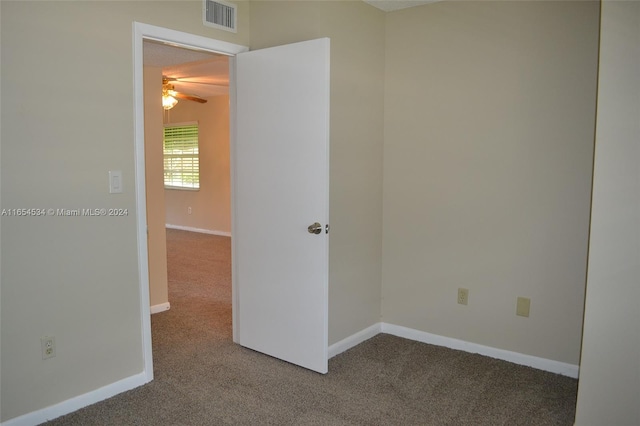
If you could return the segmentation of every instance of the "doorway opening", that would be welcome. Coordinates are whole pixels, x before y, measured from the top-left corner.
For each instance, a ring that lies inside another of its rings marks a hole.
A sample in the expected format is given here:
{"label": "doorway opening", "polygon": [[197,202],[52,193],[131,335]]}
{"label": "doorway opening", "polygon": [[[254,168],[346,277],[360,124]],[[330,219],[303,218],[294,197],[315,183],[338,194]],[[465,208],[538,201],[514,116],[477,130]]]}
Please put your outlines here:
{"label": "doorway opening", "polygon": [[[136,185],[136,194],[138,233],[138,244],[142,338],[143,348],[144,375],[147,381],[153,380],[153,364],[151,338],[151,307],[154,302],[149,288],[152,268],[158,268],[149,260],[155,256],[161,259],[163,251],[161,246],[159,255],[152,252],[159,241],[154,240],[153,225],[164,228],[166,221],[164,204],[160,209],[147,202],[150,195],[146,183],[160,185],[159,200],[163,200],[164,190],[164,178],[147,179],[153,163],[147,161],[147,142],[156,131],[156,140],[162,140],[164,115],[168,121],[178,115],[179,110],[163,114],[160,108],[160,118],[152,114],[158,122],[153,126],[148,118],[152,111],[146,108],[145,92],[149,95],[153,90],[144,86],[149,82],[153,82],[157,90],[151,97],[157,96],[157,106],[161,103],[163,66],[145,61],[145,47],[162,51],[165,55],[166,67],[177,67],[182,64],[224,57],[224,65],[218,64],[218,68],[226,68],[226,76],[232,76],[233,59],[235,54],[249,50],[246,47],[185,33],[139,23],[134,23],[134,73],[135,107]],[[233,127],[229,119],[229,99],[233,97],[234,78],[230,77],[226,86],[226,104],[227,152]],[[159,176],[163,176],[164,163],[153,162],[160,171]],[[195,206],[188,206],[193,216]],[[183,104],[187,105],[193,102],[184,99]],[[166,248],[166,239],[162,237],[163,243]],[[227,168],[230,161],[227,153]],[[227,188],[230,182],[227,176]],[[173,68],[172,72],[181,71]],[[226,196],[230,197],[228,188]],[[162,161],[162,153],[158,161]],[[225,214],[230,217],[228,210]]]}
{"label": "doorway opening", "polygon": [[[211,332],[231,338],[231,226],[229,78],[229,56],[193,50],[144,39],[143,52],[145,114],[145,156],[150,306],[152,314],[169,310],[172,306],[179,311],[151,318],[154,340],[163,340],[171,345],[185,347],[191,344],[186,328],[201,331],[193,333],[202,335]],[[170,333],[171,328],[165,321],[182,322],[185,333]],[[153,357],[166,355],[163,350],[158,356],[158,345]],[[159,336],[163,329],[167,336]],[[204,321],[208,328],[201,328]]]}

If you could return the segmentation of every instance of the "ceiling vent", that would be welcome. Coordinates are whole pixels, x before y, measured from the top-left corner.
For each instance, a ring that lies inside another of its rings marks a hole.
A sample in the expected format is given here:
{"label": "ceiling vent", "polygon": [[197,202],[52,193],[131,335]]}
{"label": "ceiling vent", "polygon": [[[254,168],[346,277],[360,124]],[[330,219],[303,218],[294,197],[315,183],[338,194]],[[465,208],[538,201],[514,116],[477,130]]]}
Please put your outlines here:
{"label": "ceiling vent", "polygon": [[203,25],[232,32],[237,33],[237,5],[217,0],[216,1],[210,0],[203,0]]}

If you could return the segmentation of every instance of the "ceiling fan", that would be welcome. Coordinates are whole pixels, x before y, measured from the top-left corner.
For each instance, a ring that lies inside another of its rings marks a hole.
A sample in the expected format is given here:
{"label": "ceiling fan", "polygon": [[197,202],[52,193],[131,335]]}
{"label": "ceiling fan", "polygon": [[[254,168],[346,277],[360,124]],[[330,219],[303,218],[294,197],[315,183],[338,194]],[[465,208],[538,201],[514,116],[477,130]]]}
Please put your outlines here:
{"label": "ceiling fan", "polygon": [[196,95],[188,94],[176,91],[174,85],[170,82],[177,81],[181,79],[163,76],[162,84],[162,102],[164,110],[168,110],[172,108],[178,103],[178,99],[193,101],[206,104],[207,100],[200,97]]}

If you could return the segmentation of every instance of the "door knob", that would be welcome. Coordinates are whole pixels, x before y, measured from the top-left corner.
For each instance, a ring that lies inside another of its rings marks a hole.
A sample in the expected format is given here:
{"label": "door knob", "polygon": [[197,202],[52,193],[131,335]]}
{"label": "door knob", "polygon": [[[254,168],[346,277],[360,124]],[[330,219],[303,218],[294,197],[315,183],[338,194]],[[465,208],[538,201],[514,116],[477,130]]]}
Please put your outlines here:
{"label": "door knob", "polygon": [[322,226],[320,223],[316,222],[311,225],[308,226],[308,232],[314,234],[320,234],[322,231]]}

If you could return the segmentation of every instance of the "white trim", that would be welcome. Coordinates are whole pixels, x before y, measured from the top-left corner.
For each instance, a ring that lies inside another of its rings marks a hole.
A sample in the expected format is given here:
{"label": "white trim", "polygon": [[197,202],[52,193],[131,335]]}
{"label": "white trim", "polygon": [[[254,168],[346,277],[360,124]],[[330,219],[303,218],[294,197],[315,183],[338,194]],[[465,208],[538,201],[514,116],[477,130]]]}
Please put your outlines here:
{"label": "white trim", "polygon": [[486,346],[461,340],[429,333],[401,326],[380,322],[362,330],[334,344],[329,347],[329,359],[381,333],[388,334],[424,343],[445,347],[470,353],[474,353],[554,373],[578,379],[580,366],[543,358]]}
{"label": "white trim", "polygon": [[192,34],[151,25],[138,22],[134,22],[134,26],[139,30],[144,39],[162,42],[167,44],[192,50],[198,50],[217,53],[228,56],[232,56],[249,50],[248,47]]}
{"label": "white trim", "polygon": [[574,378],[578,378],[579,374],[579,366],[562,362],[538,357],[482,345],[452,338],[433,334],[405,327],[385,323],[381,323],[381,332],[421,342],[463,351],[471,353],[475,353],[510,362]]}
{"label": "white trim", "polygon": [[2,426],[27,426],[40,424],[75,411],[87,406],[109,398],[142,385],[148,382],[147,375],[143,372],[81,395],[75,397],[51,406],[11,419],[1,423]]}
{"label": "white trim", "polygon": [[172,229],[181,230],[199,233],[228,237],[232,237],[230,232],[212,230],[177,225],[167,224],[164,226],[168,229]]}
{"label": "white trim", "polygon": [[170,309],[170,304],[169,302],[165,302],[160,304],[154,305],[150,307],[150,314],[154,314],[166,311]]}
{"label": "white trim", "polygon": [[[231,228],[231,235],[237,235],[236,206],[236,201],[235,197],[236,191],[236,137],[237,133],[236,112],[237,101],[236,78],[236,56],[229,58],[229,101],[230,125],[229,129],[230,151],[230,186]],[[237,278],[237,254],[236,256],[237,249],[234,238],[231,238],[232,281],[232,338],[233,342],[239,344],[239,320],[240,316],[239,293]]]}
{"label": "white trim", "polygon": [[150,305],[148,261],[148,247],[147,243],[148,231],[146,216],[145,150],[144,145],[144,115],[143,62],[143,50],[144,28],[134,21],[133,26],[133,33],[134,111],[135,146],[134,156],[135,166],[135,183],[138,263],[141,324],[143,363],[143,373],[146,377],[146,381],[153,381],[153,366],[151,336]]}
{"label": "white trim", "polygon": [[328,357],[331,358],[377,335],[381,333],[381,327],[382,323],[377,323],[358,332],[328,347]]}

